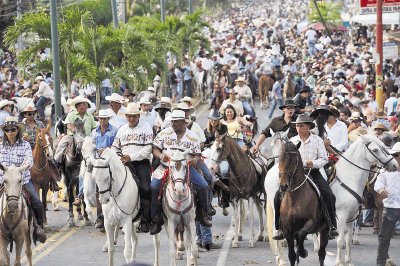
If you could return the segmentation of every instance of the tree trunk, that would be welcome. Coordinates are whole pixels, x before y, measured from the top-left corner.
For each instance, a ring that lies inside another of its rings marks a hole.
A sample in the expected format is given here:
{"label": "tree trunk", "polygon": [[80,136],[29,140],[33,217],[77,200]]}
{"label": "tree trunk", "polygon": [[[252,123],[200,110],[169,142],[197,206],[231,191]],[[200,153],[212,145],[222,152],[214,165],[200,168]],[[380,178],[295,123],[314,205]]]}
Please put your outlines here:
{"label": "tree trunk", "polygon": [[96,112],[98,112],[101,108],[101,85],[97,84],[96,85]]}

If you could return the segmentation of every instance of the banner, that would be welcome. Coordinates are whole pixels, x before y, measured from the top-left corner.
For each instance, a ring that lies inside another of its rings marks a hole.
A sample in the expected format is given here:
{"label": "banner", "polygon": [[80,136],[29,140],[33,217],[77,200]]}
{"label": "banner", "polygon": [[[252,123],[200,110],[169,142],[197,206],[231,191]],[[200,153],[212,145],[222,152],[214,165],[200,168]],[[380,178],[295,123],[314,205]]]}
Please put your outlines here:
{"label": "banner", "polygon": [[[376,14],[376,6],[377,0],[360,0],[360,14]],[[387,13],[400,12],[400,0],[383,0],[383,5],[382,9],[383,13]]]}

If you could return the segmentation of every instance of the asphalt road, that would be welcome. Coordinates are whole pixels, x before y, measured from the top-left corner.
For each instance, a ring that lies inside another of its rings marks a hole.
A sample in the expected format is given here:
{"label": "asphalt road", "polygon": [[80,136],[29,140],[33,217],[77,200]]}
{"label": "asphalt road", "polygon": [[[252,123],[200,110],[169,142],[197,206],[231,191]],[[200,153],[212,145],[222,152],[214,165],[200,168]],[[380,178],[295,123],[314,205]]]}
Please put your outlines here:
{"label": "asphalt road", "polygon": [[[67,208],[66,203],[60,201],[60,211],[53,211],[49,203],[48,220],[49,224],[46,228],[48,239],[46,243],[33,248],[33,259],[34,265],[47,266],[66,265],[70,266],[89,265],[108,265],[108,254],[101,251],[106,239],[105,234],[100,232],[92,226],[83,226],[83,221],[77,221],[77,227],[71,228],[67,227]],[[249,230],[247,223],[244,229],[243,238],[239,248],[231,248],[231,238],[234,228],[231,223],[232,208],[228,217],[223,216],[221,208],[217,208],[217,213],[214,217],[212,229],[214,242],[221,245],[223,249],[210,251],[200,250],[199,265],[235,266],[240,265],[258,265],[275,264],[275,259],[268,242],[257,242],[255,248],[248,248]],[[360,240],[360,245],[352,246],[352,256],[354,265],[373,266],[375,262],[378,239],[376,235],[372,235],[371,228],[366,228],[361,231]],[[154,261],[154,253],[152,238],[149,234],[139,234],[139,241],[137,251],[137,261],[152,265]],[[318,265],[317,253],[312,251],[312,241],[307,239],[305,245],[309,252],[309,257],[300,261],[301,265]],[[161,265],[168,265],[168,242],[166,234],[162,230],[161,235]],[[123,248],[123,235],[120,234],[114,257],[115,265],[124,265]],[[395,237],[391,243],[390,253],[394,261],[400,263],[400,237]],[[330,241],[328,248],[328,253],[325,263],[327,265],[335,265],[336,242]],[[205,127],[208,113],[207,106],[201,105],[197,111],[199,124]],[[260,111],[257,104],[256,110],[261,130],[265,127],[268,121],[266,111]],[[269,143],[267,142],[263,145],[262,152],[268,150]],[[186,260],[178,261],[178,265],[185,265]],[[287,258],[287,250],[285,250],[285,258]],[[26,266],[26,259],[22,263]],[[256,226],[259,221],[256,219]]]}

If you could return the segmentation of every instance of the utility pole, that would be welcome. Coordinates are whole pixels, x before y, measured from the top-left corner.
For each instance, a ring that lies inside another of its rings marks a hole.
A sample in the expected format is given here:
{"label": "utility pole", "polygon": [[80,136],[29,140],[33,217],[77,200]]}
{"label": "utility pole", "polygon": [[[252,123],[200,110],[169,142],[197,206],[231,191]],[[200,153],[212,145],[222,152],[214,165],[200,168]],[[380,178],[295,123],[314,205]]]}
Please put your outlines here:
{"label": "utility pole", "polygon": [[118,28],[118,17],[117,8],[117,4],[116,0],[111,0],[112,11],[112,15],[113,19],[114,28]]}
{"label": "utility pole", "polygon": [[53,70],[54,88],[55,104],[55,108],[56,120],[61,117],[62,113],[60,83],[60,73],[59,50],[58,30],[57,13],[57,0],[50,0],[50,6],[51,28],[51,38],[52,46]]}
{"label": "utility pole", "polygon": [[312,0],[319,15],[321,19],[322,24],[323,24],[325,29],[326,29],[328,35],[332,40],[331,36],[330,29],[328,28],[326,23],[321,13],[316,0]]}
{"label": "utility pole", "polygon": [[383,53],[383,39],[382,16],[382,10],[383,0],[377,0],[376,8],[377,12],[376,31],[376,60],[375,64],[376,68],[376,99],[378,106],[378,111],[383,111],[384,100],[383,97],[383,79],[382,75]]}
{"label": "utility pole", "polygon": [[165,23],[165,0],[160,0],[160,4],[161,16],[161,22]]}
{"label": "utility pole", "polygon": [[189,2],[189,14],[193,14],[193,5],[192,0],[188,0]]}

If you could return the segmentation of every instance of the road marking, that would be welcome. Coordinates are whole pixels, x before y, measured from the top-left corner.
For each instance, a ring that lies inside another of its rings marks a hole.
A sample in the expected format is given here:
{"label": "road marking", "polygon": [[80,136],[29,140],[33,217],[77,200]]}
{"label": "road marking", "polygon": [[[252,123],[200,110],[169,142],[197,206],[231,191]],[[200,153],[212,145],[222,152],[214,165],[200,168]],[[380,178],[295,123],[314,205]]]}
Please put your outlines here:
{"label": "road marking", "polygon": [[82,227],[84,226],[84,222],[77,227],[68,232],[60,238],[51,246],[46,249],[39,255],[33,259],[32,263],[35,264],[46,256],[52,251],[59,246],[74,234]]}
{"label": "road marking", "polygon": [[233,221],[231,221],[231,223],[226,235],[223,246],[220,253],[218,258],[217,265],[215,266],[225,266],[226,260],[229,250],[231,246],[232,238],[234,234],[234,230]]}

